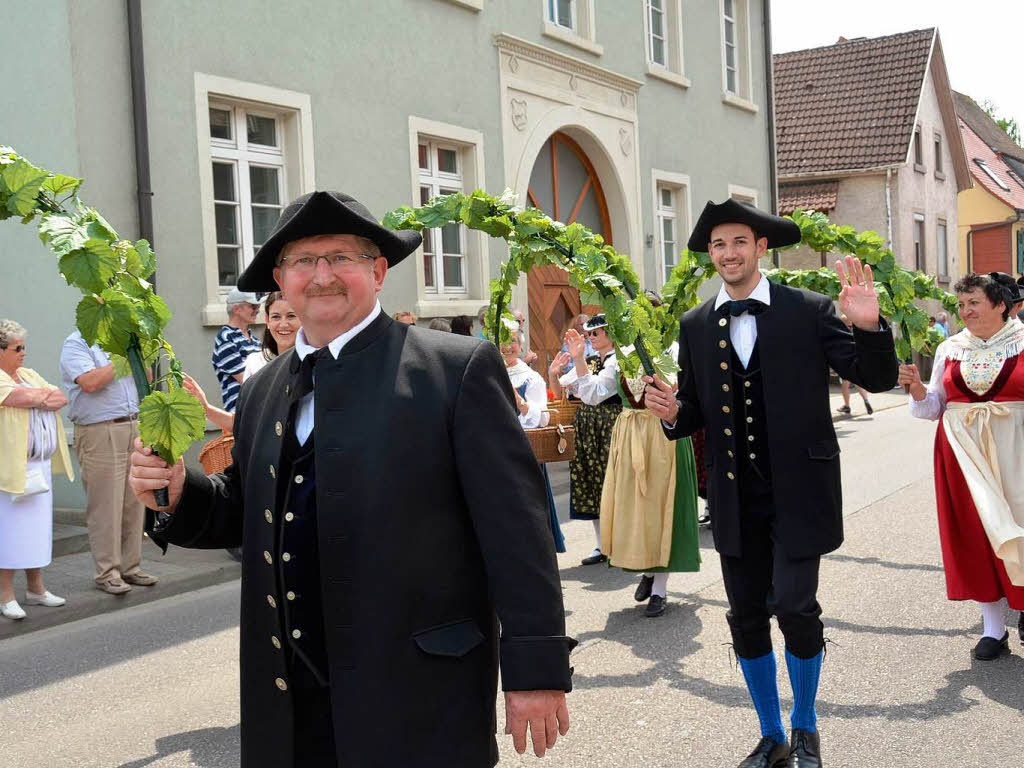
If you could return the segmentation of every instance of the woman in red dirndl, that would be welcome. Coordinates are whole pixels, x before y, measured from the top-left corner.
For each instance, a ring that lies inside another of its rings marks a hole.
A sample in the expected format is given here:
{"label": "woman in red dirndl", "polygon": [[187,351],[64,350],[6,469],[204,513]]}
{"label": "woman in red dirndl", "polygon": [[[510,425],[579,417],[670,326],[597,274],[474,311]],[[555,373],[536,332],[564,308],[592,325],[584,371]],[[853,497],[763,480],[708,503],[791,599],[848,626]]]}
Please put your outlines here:
{"label": "woman in red dirndl", "polygon": [[[993,660],[1008,649],[1008,634],[1005,629],[1005,607],[1024,612],[1024,467],[1020,458],[1024,441],[1024,325],[1009,313],[1012,296],[1003,301],[1001,284],[988,277],[971,274],[955,285],[966,329],[941,344],[936,351],[931,383],[925,388],[914,366],[901,366],[900,382],[910,385],[912,415],[939,421],[934,448],[935,485],[940,539],[949,600],[973,600],[980,604],[984,624],[983,637],[974,649],[976,659]],[[1019,626],[1024,643],[1024,618]]]}

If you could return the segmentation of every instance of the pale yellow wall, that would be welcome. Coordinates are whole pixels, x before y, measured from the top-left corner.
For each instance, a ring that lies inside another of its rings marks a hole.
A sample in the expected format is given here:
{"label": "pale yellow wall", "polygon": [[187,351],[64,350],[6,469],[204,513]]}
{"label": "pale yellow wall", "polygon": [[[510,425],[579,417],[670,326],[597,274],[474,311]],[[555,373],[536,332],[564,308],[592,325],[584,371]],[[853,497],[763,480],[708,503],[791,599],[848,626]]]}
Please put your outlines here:
{"label": "pale yellow wall", "polygon": [[963,256],[959,265],[959,276],[965,275],[969,268],[967,254],[967,235],[972,225],[987,224],[1006,220],[1013,217],[1013,210],[975,180],[972,188],[959,193],[957,201],[959,251]]}

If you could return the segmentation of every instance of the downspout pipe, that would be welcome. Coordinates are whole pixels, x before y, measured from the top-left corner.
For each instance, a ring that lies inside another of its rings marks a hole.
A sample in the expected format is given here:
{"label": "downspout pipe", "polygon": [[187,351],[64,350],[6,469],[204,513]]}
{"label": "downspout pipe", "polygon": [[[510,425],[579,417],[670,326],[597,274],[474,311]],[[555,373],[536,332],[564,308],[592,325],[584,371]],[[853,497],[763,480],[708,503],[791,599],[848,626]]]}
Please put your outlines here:
{"label": "downspout pipe", "polygon": [[[147,106],[145,78],[145,64],[142,25],[142,0],[126,0],[131,87],[133,107],[133,117],[137,194],[138,226],[139,237],[147,240],[154,249],[153,216]],[[156,273],[148,279],[156,292]]]}
{"label": "downspout pipe", "polygon": [[[771,0],[763,0],[763,39],[766,88],[766,116],[769,159],[769,178],[770,208],[771,213],[778,214],[778,183],[776,138],[774,116],[774,100],[773,67],[771,30]],[[779,257],[777,249],[772,251],[772,263],[775,268],[779,268]]]}
{"label": "downspout pipe", "polygon": [[886,184],[885,188],[886,208],[887,239],[889,248],[891,251],[893,247],[892,226],[891,193],[891,182],[892,168],[886,169]]}

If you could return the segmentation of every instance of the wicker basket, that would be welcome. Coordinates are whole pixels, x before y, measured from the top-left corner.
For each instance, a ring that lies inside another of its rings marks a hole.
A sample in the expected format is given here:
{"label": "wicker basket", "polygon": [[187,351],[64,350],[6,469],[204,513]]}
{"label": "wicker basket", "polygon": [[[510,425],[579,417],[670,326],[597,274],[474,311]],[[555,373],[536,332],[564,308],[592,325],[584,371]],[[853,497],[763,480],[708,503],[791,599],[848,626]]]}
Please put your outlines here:
{"label": "wicker basket", "polygon": [[206,444],[201,450],[198,458],[207,474],[222,473],[233,461],[231,453],[234,442],[233,434],[224,433]]}
{"label": "wicker basket", "polygon": [[523,430],[527,436],[537,461],[541,463],[553,463],[573,460],[575,454],[575,430],[571,425],[559,424],[554,424],[547,427]]}
{"label": "wicker basket", "polygon": [[549,404],[548,408],[551,413],[551,424],[556,425],[560,424],[568,426],[573,425],[576,413],[580,404],[580,401],[572,401],[563,396],[561,400]]}

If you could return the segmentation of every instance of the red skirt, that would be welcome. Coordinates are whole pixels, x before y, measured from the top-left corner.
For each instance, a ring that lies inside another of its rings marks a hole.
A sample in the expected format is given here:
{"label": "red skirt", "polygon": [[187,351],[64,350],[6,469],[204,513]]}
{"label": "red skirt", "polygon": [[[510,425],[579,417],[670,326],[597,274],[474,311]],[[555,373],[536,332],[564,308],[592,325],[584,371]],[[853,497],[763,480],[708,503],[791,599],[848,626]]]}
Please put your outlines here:
{"label": "red skirt", "polygon": [[1010,608],[1024,611],[1024,587],[1014,586],[1010,581],[1004,566],[992,549],[954,452],[946,437],[941,419],[936,434],[934,465],[939,532],[947,587],[947,595],[950,600],[971,600],[981,602],[994,602],[1006,596]]}

